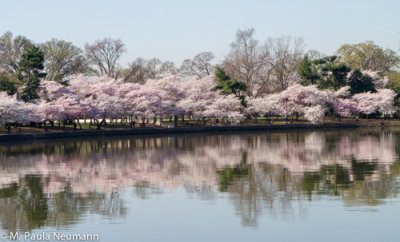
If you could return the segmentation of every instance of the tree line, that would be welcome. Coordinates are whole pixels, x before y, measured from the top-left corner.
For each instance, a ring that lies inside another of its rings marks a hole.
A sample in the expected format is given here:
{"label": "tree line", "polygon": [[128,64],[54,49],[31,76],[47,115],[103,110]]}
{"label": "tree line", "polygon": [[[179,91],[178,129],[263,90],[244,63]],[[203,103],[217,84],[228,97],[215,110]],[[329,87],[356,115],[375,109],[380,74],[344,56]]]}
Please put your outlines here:
{"label": "tree line", "polygon": [[[370,41],[352,45],[348,44],[342,45],[332,57],[313,50],[306,52],[302,39],[285,36],[280,38],[271,38],[261,42],[255,38],[255,29],[238,30],[230,50],[221,63],[213,64],[214,56],[213,52],[202,52],[190,59],[185,59],[178,69],[172,61],[162,61],[156,58],[149,59],[137,58],[124,69],[119,63],[120,58],[127,50],[122,40],[108,38],[85,44],[84,51],[68,41],[53,39],[44,43],[35,43],[23,36],[15,36],[9,31],[0,38],[0,88],[3,106],[0,112],[1,123],[21,122],[22,118],[11,117],[5,113],[14,107],[31,108],[32,117],[22,119],[26,121],[77,119],[86,117],[104,121],[108,118],[125,118],[139,115],[143,117],[171,116],[208,117],[241,120],[245,118],[261,116],[281,116],[295,118],[302,116],[314,122],[320,122],[325,115],[335,115],[339,118],[358,113],[365,116],[380,114],[387,116],[396,113],[397,96],[400,91],[399,57],[395,51],[381,48]],[[44,118],[48,113],[42,109],[54,110],[57,105],[63,106],[64,113],[59,113],[50,119]],[[73,116],[67,112],[73,104],[82,103]],[[131,103],[139,103],[146,108],[133,107]],[[106,113],[105,109],[113,110],[113,114]],[[114,107],[119,101],[121,105],[120,109]],[[99,87],[108,88],[100,91]],[[115,97],[114,103],[109,103]]]}

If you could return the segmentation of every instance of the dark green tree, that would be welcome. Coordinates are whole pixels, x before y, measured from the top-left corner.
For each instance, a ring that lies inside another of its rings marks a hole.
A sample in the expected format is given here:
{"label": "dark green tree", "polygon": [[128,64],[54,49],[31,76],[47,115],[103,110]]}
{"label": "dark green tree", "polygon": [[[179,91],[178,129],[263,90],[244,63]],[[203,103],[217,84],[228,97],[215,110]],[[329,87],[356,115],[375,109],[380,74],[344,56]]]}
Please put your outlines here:
{"label": "dark green tree", "polygon": [[395,99],[395,104],[396,106],[400,106],[400,72],[394,71],[393,71],[389,73],[389,78],[388,87],[397,93],[397,95]]}
{"label": "dark green tree", "polygon": [[16,87],[15,82],[11,81],[9,76],[5,75],[0,75],[0,91],[4,91],[8,93],[8,95],[12,95],[16,93],[17,92],[17,88]]}
{"label": "dark green tree", "polygon": [[339,61],[337,56],[329,56],[324,58],[313,61],[313,64],[317,65],[320,70],[321,78],[317,82],[318,88],[323,89],[330,89],[337,90],[342,87],[346,85],[346,79],[347,75],[351,70],[347,65]]}
{"label": "dark green tree", "polygon": [[19,96],[26,102],[35,99],[39,98],[37,92],[37,90],[40,84],[40,80],[46,76],[47,73],[41,72],[44,68],[44,54],[37,46],[33,46],[25,52],[22,56],[21,60],[18,64],[18,78],[24,85],[23,89]]}
{"label": "dark green tree", "polygon": [[232,94],[233,94],[238,98],[240,99],[243,106],[246,106],[245,98],[244,94],[247,88],[247,84],[243,82],[235,80],[231,80],[231,78],[230,77],[226,75],[225,71],[221,68],[217,67],[216,70],[216,76],[217,84],[214,89],[217,90],[221,90],[221,93],[225,95]]}
{"label": "dark green tree", "polygon": [[353,72],[349,78],[350,91],[351,95],[358,94],[356,93],[361,93],[370,91],[372,92],[376,92],[374,85],[373,80],[370,76],[361,74],[361,71],[357,70]]}
{"label": "dark green tree", "polygon": [[318,73],[316,69],[312,64],[307,55],[305,55],[303,59],[299,64],[298,73],[300,76],[302,80],[301,84],[303,85],[307,85],[311,84],[312,85],[317,84],[317,79],[318,81],[319,77]]}

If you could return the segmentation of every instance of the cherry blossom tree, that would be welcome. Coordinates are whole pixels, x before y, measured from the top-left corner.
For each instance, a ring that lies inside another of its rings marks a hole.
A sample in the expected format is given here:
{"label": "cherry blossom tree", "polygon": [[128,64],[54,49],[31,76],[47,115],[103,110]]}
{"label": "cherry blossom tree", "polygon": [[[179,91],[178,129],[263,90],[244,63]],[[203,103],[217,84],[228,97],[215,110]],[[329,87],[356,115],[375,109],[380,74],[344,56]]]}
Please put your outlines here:
{"label": "cherry blossom tree", "polygon": [[133,115],[137,116],[141,116],[143,121],[147,117],[151,117],[156,118],[157,115],[163,116],[167,110],[167,109],[162,108],[162,97],[158,92],[147,87],[142,85],[131,83],[125,83],[121,91],[120,92],[122,97],[124,101],[124,106],[126,111],[128,115],[132,117]]}
{"label": "cherry blossom tree", "polygon": [[10,96],[5,92],[0,92],[0,124],[6,125],[12,123],[20,123],[35,122],[39,122],[42,118],[40,113],[36,109],[37,104],[31,103],[26,103],[15,98],[15,96]]}
{"label": "cherry blossom tree", "polygon": [[376,100],[376,96],[374,93],[368,92],[366,93],[360,93],[353,96],[353,100],[355,101],[357,105],[357,109],[362,113],[368,116],[369,115],[376,112],[377,111]]}
{"label": "cherry blossom tree", "polygon": [[66,116],[65,115],[65,111],[63,105],[61,105],[54,101],[52,102],[48,102],[42,101],[38,103],[37,108],[37,112],[41,114],[41,115],[43,119],[45,127],[46,125],[46,121],[49,121],[52,126],[53,126],[55,121],[60,120],[65,120]]}
{"label": "cherry blossom tree", "polygon": [[324,117],[325,107],[321,105],[314,105],[316,106],[306,107],[305,106],[304,112],[304,116],[305,118],[313,123],[320,123],[323,119]]}
{"label": "cherry blossom tree", "polygon": [[185,112],[179,104],[179,102],[185,98],[185,91],[182,87],[182,82],[181,78],[177,75],[170,74],[166,74],[159,79],[150,79],[146,81],[145,87],[155,91],[161,96],[162,103],[166,103],[164,105],[168,106],[169,115],[174,116],[175,121],[175,125],[177,125],[177,120],[178,116],[182,115],[182,119],[184,119]]}
{"label": "cherry blossom tree", "polygon": [[394,101],[396,94],[393,90],[387,89],[379,89],[377,93],[372,93],[370,92],[357,94],[353,96],[353,100],[357,103],[357,107],[359,111],[367,116],[378,111],[385,115],[391,114],[395,112]]}
{"label": "cherry blossom tree", "polygon": [[217,91],[213,91],[216,84],[215,75],[209,75],[199,79],[195,77],[190,78],[182,82],[182,88],[186,91],[184,99],[179,102],[179,106],[188,114],[198,118],[215,118],[213,117],[224,119],[229,118],[232,120],[242,120],[244,117],[241,111],[242,107],[241,102],[235,95],[222,95]]}
{"label": "cherry blossom tree", "polygon": [[66,87],[54,81],[47,81],[43,80],[40,82],[39,93],[38,91],[39,97],[43,100],[48,101],[52,101],[58,99],[64,95],[69,95],[73,92]]}
{"label": "cherry blossom tree", "polygon": [[39,112],[43,115],[45,124],[47,120],[53,125],[55,120],[76,120],[77,124],[82,128],[80,124],[79,119],[90,112],[91,108],[89,104],[85,99],[79,97],[73,92],[69,89],[58,83],[53,81],[41,81],[39,95],[42,101],[38,104],[38,108]]}
{"label": "cherry blossom tree", "polygon": [[348,96],[348,88],[344,88],[334,92],[326,90],[319,90],[315,85],[304,86],[296,84],[291,86],[282,92],[268,95],[248,100],[249,104],[247,112],[252,114],[255,113],[262,115],[278,115],[286,117],[297,118],[302,115],[307,119],[313,123],[317,123],[321,122],[324,116],[324,113],[331,104],[340,96]]}
{"label": "cherry blossom tree", "polygon": [[358,111],[356,103],[351,99],[348,99],[338,98],[333,101],[333,107],[335,112],[338,116],[339,118],[342,117],[348,117],[352,115],[354,113]]}
{"label": "cherry blossom tree", "polygon": [[225,119],[229,118],[237,120],[243,120],[244,116],[240,114],[241,105],[240,100],[239,100],[233,95],[229,95],[225,96],[219,95],[213,100],[212,104],[208,106],[206,110],[203,112],[204,116],[209,117],[215,117],[221,119]]}
{"label": "cherry blossom tree", "polygon": [[86,117],[93,119],[97,125],[97,128],[100,129],[101,125],[106,123],[106,118],[117,119],[127,114],[124,105],[124,101],[121,95],[123,94],[122,90],[125,84],[119,79],[115,79],[107,76],[93,77],[87,77],[82,75],[78,75],[70,80],[70,88],[81,100],[71,98],[68,100],[73,108],[71,111],[71,116],[74,116],[75,112],[78,112],[78,109],[81,108],[80,112]]}
{"label": "cherry blossom tree", "polygon": [[[290,117],[296,116],[296,118],[300,115],[307,113],[306,118],[314,123],[322,122],[323,115],[321,115],[325,110],[327,108],[328,104],[332,102],[332,93],[328,91],[320,90],[314,85],[304,86],[297,84],[290,87],[282,92],[278,94],[274,97],[279,99],[280,107],[281,115],[286,116],[292,116]],[[309,108],[314,107],[311,109]]]}
{"label": "cherry blossom tree", "polygon": [[271,115],[279,115],[281,112],[281,103],[279,103],[279,98],[277,94],[271,94],[273,95],[268,95],[264,97],[252,98],[248,99],[248,106],[246,109],[247,114],[253,114],[251,115],[257,114],[262,116],[266,115],[270,116]]}
{"label": "cherry blossom tree", "polygon": [[207,76],[200,79],[197,77],[193,77],[186,80],[182,83],[182,88],[186,91],[185,98],[181,100],[179,104],[182,109],[189,115],[191,115],[197,118],[204,118],[204,113],[208,106],[212,104],[213,100],[218,94],[211,90],[215,87],[214,76]]}
{"label": "cherry blossom tree", "polygon": [[378,112],[379,110],[382,114],[387,115],[391,114],[395,112],[394,100],[397,94],[392,90],[388,89],[379,89],[377,94],[377,102]]}

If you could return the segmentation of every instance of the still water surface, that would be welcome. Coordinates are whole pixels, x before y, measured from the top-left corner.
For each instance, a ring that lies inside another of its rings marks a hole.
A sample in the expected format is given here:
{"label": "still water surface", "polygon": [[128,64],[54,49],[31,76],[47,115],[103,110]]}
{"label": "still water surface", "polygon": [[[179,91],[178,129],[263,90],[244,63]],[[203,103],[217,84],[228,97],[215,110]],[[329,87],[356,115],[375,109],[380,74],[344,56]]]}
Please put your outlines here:
{"label": "still water surface", "polygon": [[326,131],[296,132],[175,135],[159,137],[124,137],[84,140],[73,140],[0,145],[0,233],[27,232],[34,234],[58,232],[73,234],[98,234],[100,241],[306,241],[399,241],[400,192],[400,129],[359,129]]}

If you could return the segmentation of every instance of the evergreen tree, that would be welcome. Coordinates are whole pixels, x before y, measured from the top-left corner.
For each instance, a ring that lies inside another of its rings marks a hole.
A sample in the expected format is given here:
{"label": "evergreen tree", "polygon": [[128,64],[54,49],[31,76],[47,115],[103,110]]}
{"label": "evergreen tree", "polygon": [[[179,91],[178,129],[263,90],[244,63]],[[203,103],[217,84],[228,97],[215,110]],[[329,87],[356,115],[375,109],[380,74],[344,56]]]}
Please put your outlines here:
{"label": "evergreen tree", "polygon": [[311,61],[309,60],[307,55],[305,55],[303,59],[299,64],[298,73],[300,76],[302,80],[301,84],[303,85],[307,85],[309,84],[313,85],[317,83],[317,81],[319,78],[319,76],[316,70],[312,65]]}
{"label": "evergreen tree", "polygon": [[312,62],[317,65],[320,69],[321,74],[321,78],[317,82],[318,88],[323,89],[330,89],[337,90],[346,85],[346,79],[347,75],[351,70],[347,65],[339,61],[338,60],[337,56],[330,56]]}
{"label": "evergreen tree", "polygon": [[244,93],[245,92],[247,88],[247,84],[243,82],[235,80],[231,80],[231,78],[230,77],[226,75],[225,71],[221,68],[217,67],[216,70],[216,76],[217,84],[214,89],[217,90],[221,90],[221,93],[225,95],[232,94],[233,94],[240,99],[243,106],[246,106],[245,98]]}
{"label": "evergreen tree", "polygon": [[22,56],[21,60],[18,64],[18,79],[23,82],[24,86],[22,91],[19,96],[26,102],[39,98],[37,92],[37,90],[40,84],[40,80],[46,76],[47,73],[41,72],[44,68],[44,54],[37,46],[33,46],[25,52]]}
{"label": "evergreen tree", "polygon": [[356,93],[361,93],[370,91],[372,92],[376,92],[374,85],[373,80],[370,76],[361,74],[361,71],[357,70],[352,73],[352,74],[349,79],[350,91],[351,95],[358,94]]}
{"label": "evergreen tree", "polygon": [[3,74],[4,75],[0,75],[0,91],[4,91],[8,93],[8,95],[12,95],[16,93],[17,92],[17,88],[16,87],[15,82],[12,81],[8,76]]}

